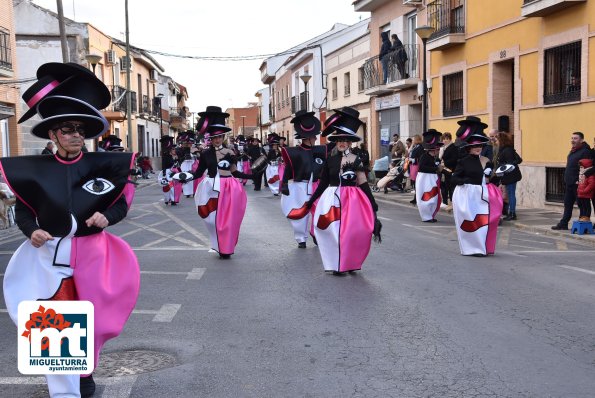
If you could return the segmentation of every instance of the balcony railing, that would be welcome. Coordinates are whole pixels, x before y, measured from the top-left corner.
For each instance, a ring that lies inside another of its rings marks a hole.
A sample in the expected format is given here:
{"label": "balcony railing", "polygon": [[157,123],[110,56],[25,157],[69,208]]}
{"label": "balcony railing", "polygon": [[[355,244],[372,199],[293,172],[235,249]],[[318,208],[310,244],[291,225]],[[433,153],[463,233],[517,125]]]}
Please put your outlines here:
{"label": "balcony railing", "polygon": [[142,104],[141,113],[150,114],[152,113],[151,107],[151,103],[149,102],[149,98],[147,95],[143,95],[142,98]]}
{"label": "balcony railing", "polygon": [[175,116],[185,118],[188,116],[188,108],[186,107],[170,107],[170,108],[169,112],[171,116]]}
{"label": "balcony railing", "polygon": [[304,91],[305,92],[301,92],[299,97],[300,101],[300,109],[303,110],[308,110],[308,93]]}
{"label": "balcony railing", "polygon": [[299,108],[299,98],[295,97],[297,96],[292,96],[291,99],[291,113],[296,113]]}
{"label": "balcony railing", "polygon": [[381,60],[379,56],[375,56],[367,60],[364,64],[364,82],[363,80],[364,89],[367,89],[401,80],[412,78],[418,78],[418,45],[404,45],[402,49],[390,53],[386,55]]}
{"label": "balcony railing", "polygon": [[[126,104],[127,104],[125,92],[126,92],[126,88],[121,86],[110,86],[110,89],[112,97],[112,104],[108,110],[112,111],[121,112],[126,112]],[[132,112],[130,113],[136,114],[137,104],[136,92],[131,91],[131,106]]]}
{"label": "balcony railing", "polygon": [[450,34],[461,33],[465,33],[465,23],[464,0],[448,0],[450,1],[437,0],[428,4],[428,20],[430,25],[435,28],[435,32],[431,36],[429,40],[431,40]]}

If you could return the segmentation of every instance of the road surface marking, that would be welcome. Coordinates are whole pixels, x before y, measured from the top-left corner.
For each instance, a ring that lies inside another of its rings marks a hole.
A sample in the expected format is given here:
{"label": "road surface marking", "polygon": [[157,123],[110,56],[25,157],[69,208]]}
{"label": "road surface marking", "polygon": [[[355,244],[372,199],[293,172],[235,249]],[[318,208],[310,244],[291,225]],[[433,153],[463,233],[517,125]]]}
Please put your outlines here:
{"label": "road surface marking", "polygon": [[[528,246],[521,245],[511,244],[508,246],[513,247],[511,246],[523,248],[527,249],[532,249],[532,247]],[[527,250],[529,251],[531,250]]]}
{"label": "road surface marking", "polygon": [[197,238],[204,244],[207,245],[210,240],[197,230],[170,212],[166,212],[157,202],[153,206],[159,211],[163,214],[169,219],[174,221],[184,229]]}
{"label": "road surface marking", "polygon": [[128,223],[138,227],[145,230],[152,232],[163,237],[170,238],[179,242],[182,243],[192,246],[197,246],[197,243],[184,238],[176,237],[170,234],[144,225],[136,222],[132,221],[129,220]]}
{"label": "road surface marking", "polygon": [[181,307],[181,304],[165,304],[158,310],[133,310],[132,313],[134,314],[149,315],[155,315],[152,321],[155,322],[171,322]]}
{"label": "road surface marking", "polygon": [[200,280],[204,273],[206,269],[204,268],[193,268],[190,272],[180,271],[141,271],[140,274],[153,275],[186,275],[186,279],[193,280]]}
{"label": "road surface marking", "polygon": [[189,280],[200,280],[202,277],[206,269],[204,268],[193,268],[193,270],[188,273],[186,279]]}
{"label": "road surface marking", "polygon": [[[132,388],[138,376],[136,375],[126,375],[128,376],[106,377],[94,377],[96,384],[105,386],[102,396],[104,397],[117,398],[125,398],[130,396]],[[0,385],[46,385],[46,381],[45,377],[0,377]]]}
{"label": "road surface marking", "polygon": [[392,221],[392,219],[384,217],[378,216],[377,217],[378,219],[388,221]]}
{"label": "road surface marking", "polygon": [[518,250],[514,252],[517,253],[537,253],[550,254],[548,253],[557,254],[578,253],[595,253],[595,250],[569,250],[565,251],[555,250]]}
{"label": "road surface marking", "polygon": [[498,237],[498,244],[504,246],[508,246],[511,232],[510,229],[501,229]]}
{"label": "road surface marking", "polygon": [[559,267],[567,269],[576,271],[581,272],[592,275],[595,275],[595,271],[588,270],[581,268],[571,266],[561,265]]}
{"label": "road surface marking", "polygon": [[[177,231],[176,233],[166,236],[163,237],[154,241],[149,242],[141,246],[142,247],[151,247],[165,241],[170,239],[173,237],[178,236],[184,233],[186,231]],[[194,243],[192,246],[196,246]]]}
{"label": "road surface marking", "polygon": [[208,248],[203,246],[195,246],[191,247],[187,246],[170,246],[166,247],[143,247],[133,248],[134,251],[157,251],[166,250],[164,251],[174,250],[181,251],[179,250],[200,251],[204,251],[208,250]]}
{"label": "road surface marking", "polygon": [[[142,228],[138,228],[133,230],[117,235],[122,238],[136,233],[138,232],[142,232],[143,230]],[[148,225],[147,227],[154,227],[162,224],[167,222],[169,220],[162,220],[158,222],[153,224]],[[125,219],[124,222],[125,223],[129,221],[130,220]]]}

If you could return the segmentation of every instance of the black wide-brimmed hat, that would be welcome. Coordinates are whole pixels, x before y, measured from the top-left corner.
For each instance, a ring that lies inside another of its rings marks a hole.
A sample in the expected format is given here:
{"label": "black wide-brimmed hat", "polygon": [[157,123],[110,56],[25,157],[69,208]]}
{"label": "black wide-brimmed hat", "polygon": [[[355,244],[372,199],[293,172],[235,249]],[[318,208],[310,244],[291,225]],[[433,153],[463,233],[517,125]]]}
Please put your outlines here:
{"label": "black wide-brimmed hat", "polygon": [[466,137],[461,143],[460,147],[467,147],[484,146],[488,144],[490,139],[486,136],[482,134],[473,134],[466,136]]}
{"label": "black wide-brimmed hat", "polygon": [[280,139],[281,137],[276,133],[269,133],[268,136],[267,140],[270,145],[274,144],[278,144],[280,143]]}
{"label": "black wide-brimmed hat", "polygon": [[197,130],[199,134],[204,134],[209,126],[214,126],[228,129],[227,131],[232,130],[227,127],[224,120],[230,116],[228,113],[222,111],[222,108],[215,106],[207,106],[206,110],[197,114],[201,117],[200,118],[197,125]]}
{"label": "black wide-brimmed hat", "polygon": [[344,139],[350,141],[360,141],[361,139],[357,134],[358,129],[364,124],[359,118],[359,112],[353,108],[347,107],[341,108],[343,109],[334,110],[335,113],[325,122],[325,126],[323,130],[322,136],[328,136],[328,141],[336,141],[339,139]]}
{"label": "black wide-brimmed hat", "polygon": [[121,146],[122,139],[121,139],[115,135],[110,135],[102,139],[100,144],[101,148],[107,151],[108,151],[112,150],[110,148],[114,147]]}
{"label": "black wide-brimmed hat", "polygon": [[43,99],[37,106],[37,112],[44,119],[32,128],[32,134],[40,138],[49,139],[48,131],[54,126],[62,122],[71,121],[83,122],[85,125],[85,139],[93,139],[105,133],[109,126],[107,119],[94,107],[79,99],[63,96],[51,96]]}
{"label": "black wide-brimmed hat", "polygon": [[472,135],[485,134],[483,130],[488,127],[487,124],[483,123],[479,117],[473,116],[467,116],[466,118],[457,122],[460,126],[456,132],[456,136],[461,140],[465,140],[467,136]]}
{"label": "black wide-brimmed hat", "polygon": [[105,84],[100,80],[88,69],[80,65],[73,63],[47,63],[38,67],[37,74],[38,81],[36,82],[23,93],[22,98],[29,108],[27,112],[18,120],[19,124],[34,116],[37,110],[37,104],[44,98],[51,95],[60,95],[79,99],[98,109],[102,109],[108,106],[111,101],[111,96],[109,91]]}
{"label": "black wide-brimmed hat", "polygon": [[444,145],[440,140],[442,133],[434,129],[430,129],[423,133],[423,145],[424,149],[429,150],[438,148]]}
{"label": "black wide-brimmed hat", "polygon": [[300,139],[306,138],[313,137],[320,134],[321,124],[320,120],[316,117],[314,112],[308,112],[304,110],[300,110],[295,113],[295,115],[290,121],[294,126],[294,130],[296,131],[295,138]]}

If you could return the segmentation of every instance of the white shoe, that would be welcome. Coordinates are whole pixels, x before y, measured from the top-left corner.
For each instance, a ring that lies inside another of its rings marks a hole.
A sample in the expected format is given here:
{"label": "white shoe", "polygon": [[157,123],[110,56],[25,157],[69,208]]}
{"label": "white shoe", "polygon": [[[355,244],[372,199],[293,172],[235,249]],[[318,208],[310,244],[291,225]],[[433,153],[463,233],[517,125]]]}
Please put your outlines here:
{"label": "white shoe", "polygon": [[440,205],[440,209],[446,209],[448,206],[446,204],[442,203]]}

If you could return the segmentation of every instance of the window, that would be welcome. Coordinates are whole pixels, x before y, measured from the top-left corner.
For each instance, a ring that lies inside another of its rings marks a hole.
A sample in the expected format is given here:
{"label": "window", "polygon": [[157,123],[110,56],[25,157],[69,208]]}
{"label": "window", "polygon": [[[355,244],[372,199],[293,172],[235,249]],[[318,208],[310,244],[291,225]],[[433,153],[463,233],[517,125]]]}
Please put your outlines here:
{"label": "window", "polygon": [[452,74],[443,76],[443,116],[454,116],[463,114],[463,72],[459,72]]}
{"label": "window", "polygon": [[332,92],[332,99],[335,100],[336,100],[338,95],[337,90],[337,79],[335,76],[332,80],[332,88],[331,86]]}
{"label": "window", "polygon": [[10,44],[10,35],[9,31],[1,27],[0,28],[0,67],[8,69],[12,69],[12,62]]}
{"label": "window", "polygon": [[348,72],[344,74],[344,96],[349,96],[350,94],[350,84],[351,86],[350,77],[350,73]]}
{"label": "window", "polygon": [[581,41],[549,49],[545,51],[544,95],[544,104],[552,104],[576,101],[580,100],[581,94]]}
{"label": "window", "polygon": [[358,92],[360,92],[364,91],[364,69],[365,68],[361,67],[359,68],[358,69]]}

